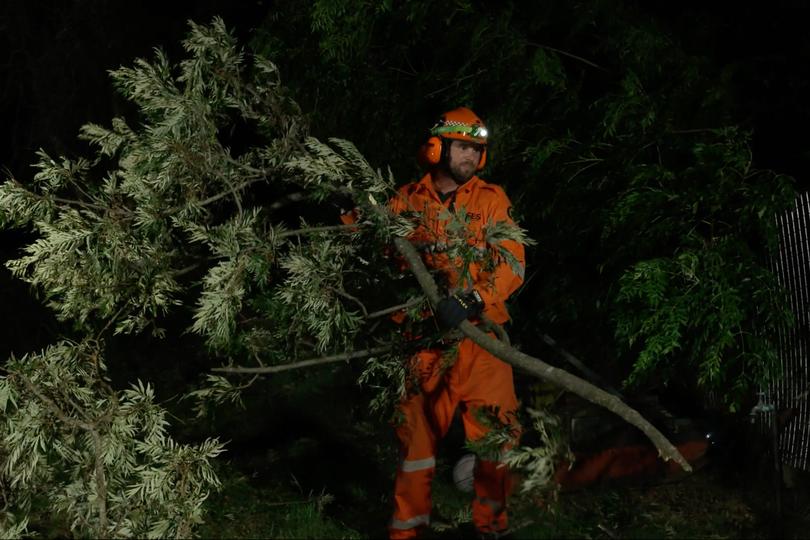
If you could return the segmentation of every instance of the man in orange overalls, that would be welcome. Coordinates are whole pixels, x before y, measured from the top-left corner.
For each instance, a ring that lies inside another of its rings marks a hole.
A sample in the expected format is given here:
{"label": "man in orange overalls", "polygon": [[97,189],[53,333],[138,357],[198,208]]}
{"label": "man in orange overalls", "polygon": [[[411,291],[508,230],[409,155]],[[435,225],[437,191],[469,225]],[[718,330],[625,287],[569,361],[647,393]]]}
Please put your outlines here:
{"label": "man in orange overalls", "polygon": [[[478,323],[482,315],[499,325],[510,319],[504,302],[522,284],[525,261],[523,244],[508,239],[501,243],[518,261],[519,271],[502,259],[488,265],[472,262],[464,280],[459,275],[460,261],[451,260],[447,253],[449,213],[466,210],[468,242],[481,250],[493,249],[486,242],[485,228],[490,224],[505,221],[511,223],[509,199],[500,187],[486,182],[475,175],[486,162],[487,131],[482,121],[468,108],[459,108],[445,113],[430,131],[431,136],[421,149],[420,159],[430,170],[421,180],[402,187],[390,204],[396,213],[412,212],[418,225],[409,239],[422,250],[425,263],[443,276],[449,295],[436,306],[436,317],[445,328],[453,328],[466,319]],[[482,410],[495,411],[499,419],[517,434],[519,429],[514,415],[518,407],[510,366],[464,337],[458,344],[456,361],[449,367],[442,361],[443,349],[422,350],[411,359],[411,366],[420,384],[400,403],[401,421],[395,430],[401,444],[402,460],[397,470],[394,498],[394,511],[389,530],[391,539],[413,538],[431,521],[431,482],[434,475],[436,441],[446,434],[455,411],[459,406],[467,440],[476,441],[491,429],[481,419]],[[510,490],[507,468],[499,462],[479,459],[474,472],[475,497],[472,503],[473,522],[479,535],[495,537],[507,530],[506,498]]]}

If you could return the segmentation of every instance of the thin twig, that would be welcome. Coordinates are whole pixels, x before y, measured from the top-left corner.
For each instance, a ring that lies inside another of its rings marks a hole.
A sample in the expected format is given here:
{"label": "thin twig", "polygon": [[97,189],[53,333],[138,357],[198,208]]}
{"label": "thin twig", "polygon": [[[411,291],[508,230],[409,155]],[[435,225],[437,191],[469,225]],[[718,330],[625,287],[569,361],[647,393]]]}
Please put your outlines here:
{"label": "thin twig", "polygon": [[196,264],[189,265],[185,267],[171,272],[171,275],[173,278],[180,277],[193,271],[201,266],[201,263],[194,263]]}
{"label": "thin twig", "polygon": [[97,430],[93,429],[91,432],[93,438],[95,457],[95,470],[97,489],[97,495],[96,499],[98,503],[100,537],[107,537],[108,529],[106,472],[104,466],[103,451],[101,437]]}
{"label": "thin twig", "polygon": [[393,306],[377,311],[370,313],[365,317],[368,319],[372,319],[380,317],[416,306],[424,302],[426,298],[422,297],[418,297],[410,300],[403,304]]}
{"label": "thin twig", "polygon": [[595,68],[608,73],[608,70],[591,61],[579,56],[560,49],[545,45],[533,42],[529,42],[528,44],[534,46],[544,49],[549,50],[556,53],[576,60]]}
{"label": "thin twig", "polygon": [[20,373],[14,373],[14,375],[20,378],[28,389],[33,394],[60,420],[66,424],[91,432],[95,430],[95,426],[90,424],[70,417],[52,400],[43,394],[27,377]]}
{"label": "thin twig", "polygon": [[454,82],[444,87],[438,89],[425,95],[429,98],[446,90],[454,86],[458,86],[461,82],[467,79],[475,77],[482,74],[488,70],[484,68],[477,70],[477,72],[455,79]]}
{"label": "thin twig", "polygon": [[223,176],[223,179],[230,189],[235,201],[239,215],[243,215],[243,210],[240,197],[235,186],[233,184],[227,177],[228,176]]}
{"label": "thin twig", "polygon": [[337,288],[331,287],[330,289],[340,296],[355,303],[361,310],[363,312],[364,318],[368,318],[368,312],[364,304],[356,297],[348,293],[341,288]]}
{"label": "thin twig", "polygon": [[602,161],[600,160],[601,161],[594,162],[587,165],[578,170],[571,176],[566,180],[566,183],[569,183],[580,174],[585,171],[597,165]]}
{"label": "thin twig", "polygon": [[388,345],[369,349],[345,353],[302,361],[290,364],[262,367],[251,367],[237,366],[216,368],[212,369],[213,372],[232,373],[267,374],[331,363],[369,357],[374,355],[383,353],[392,350],[392,346]]}
{"label": "thin twig", "polygon": [[247,164],[240,162],[229,155],[226,154],[225,161],[240,168],[253,174],[263,175],[261,176],[266,178],[268,171],[264,169],[258,169]]}
{"label": "thin twig", "polygon": [[334,231],[347,232],[352,232],[356,231],[359,225],[357,224],[342,224],[340,225],[318,226],[286,231],[281,232],[277,236],[278,239],[294,236],[299,236],[313,233]]}
{"label": "thin twig", "polygon": [[[199,206],[206,206],[215,202],[232,194],[232,190],[227,190],[207,198],[203,200],[198,203]],[[233,189],[238,190],[243,189],[253,184],[261,181],[266,180],[266,176],[261,176],[254,178],[250,179],[238,185],[233,187]]]}
{"label": "thin twig", "polygon": [[[100,205],[95,204],[77,200],[63,198],[61,197],[53,197],[53,201],[66,204],[103,211],[107,210],[107,208]],[[45,199],[47,197],[33,194],[41,199]]]}
{"label": "thin twig", "polygon": [[561,346],[549,335],[543,334],[541,337],[544,342],[556,350],[564,359],[583,373],[588,379],[604,388],[609,392],[614,395],[621,398],[622,394],[610,385],[598,374],[592,370],[580,360]]}
{"label": "thin twig", "polygon": [[103,328],[99,331],[94,339],[97,342],[104,333],[111,325],[121,314],[127,305],[125,302],[118,310],[113,316],[113,317],[109,319]]}

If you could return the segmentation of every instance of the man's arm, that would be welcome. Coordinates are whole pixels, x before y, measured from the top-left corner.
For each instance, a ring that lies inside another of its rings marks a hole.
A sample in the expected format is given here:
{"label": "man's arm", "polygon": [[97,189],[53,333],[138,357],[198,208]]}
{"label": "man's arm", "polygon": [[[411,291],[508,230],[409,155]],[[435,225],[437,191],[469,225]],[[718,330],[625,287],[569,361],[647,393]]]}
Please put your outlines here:
{"label": "man's arm", "polygon": [[[513,268],[506,260],[500,260],[491,272],[479,271],[474,287],[481,297],[485,306],[505,301],[523,284],[525,267],[525,250],[523,244],[513,240],[503,240],[497,244],[508,251],[517,261],[519,268]],[[511,202],[501,188],[496,188],[496,193],[485,217],[486,222],[496,223],[500,222],[515,223],[510,214]]]}
{"label": "man's arm", "polygon": [[[523,281],[525,265],[525,250],[522,244],[513,240],[503,240],[496,246],[486,246],[504,248],[514,257],[518,268],[514,268],[506,261],[502,259],[497,262],[493,270],[486,272],[477,267],[473,274],[475,280],[472,291],[465,293],[459,292],[441,300],[436,307],[437,317],[444,327],[454,328],[464,320],[476,317],[483,313],[499,323],[509,318],[503,304],[513,292],[519,288]],[[509,213],[511,203],[501,188],[493,186],[492,203],[484,209],[485,223],[505,222],[515,224]]]}

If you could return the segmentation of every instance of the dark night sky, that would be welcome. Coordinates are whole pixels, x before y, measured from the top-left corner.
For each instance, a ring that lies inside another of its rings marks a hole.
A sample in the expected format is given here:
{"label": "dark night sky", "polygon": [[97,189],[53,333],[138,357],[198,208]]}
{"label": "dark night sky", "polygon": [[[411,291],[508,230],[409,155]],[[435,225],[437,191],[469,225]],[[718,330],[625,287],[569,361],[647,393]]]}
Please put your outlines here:
{"label": "dark night sky", "polygon": [[124,2],[113,0],[74,0],[66,2],[31,2],[16,0],[4,0],[0,5],[0,113],[5,125],[0,163],[23,178],[30,174],[27,165],[33,161],[33,152],[40,146],[53,153],[79,153],[84,149],[75,142],[79,127],[87,121],[106,123],[126,105],[113,91],[106,71],[131,63],[137,57],[152,57],[152,48],[159,47],[168,52],[171,58],[181,57],[180,41],[188,31],[188,19],[207,24],[215,15],[220,15],[244,42],[253,26],[262,21],[268,10],[264,1],[234,2],[211,0],[154,2]]}
{"label": "dark night sky", "polygon": [[[75,0],[57,3],[4,0],[0,5],[0,116],[4,120],[0,164],[22,178],[29,175],[35,149],[42,147],[53,153],[80,153],[84,147],[75,138],[79,126],[88,121],[107,122],[126,106],[111,88],[106,71],[130,63],[135,57],[149,57],[153,47],[162,47],[173,58],[180,57],[179,42],[187,31],[187,20],[206,23],[219,14],[245,43],[252,28],[261,23],[272,9],[272,1],[185,0],[161,2],[123,2],[115,0]],[[759,164],[803,179],[810,164],[805,125],[810,118],[810,106],[802,106],[810,88],[810,43],[806,26],[810,9],[807,2],[782,0],[741,3],[684,1],[676,2],[635,2],[639,9],[662,25],[688,53],[712,56],[718,64],[740,63],[733,76],[746,110],[741,112],[754,130],[755,158]]]}
{"label": "dark night sky", "polygon": [[685,0],[677,2],[638,2],[680,42],[687,53],[709,55],[719,68],[733,64],[737,66],[731,77],[741,101],[740,117],[748,117],[747,127],[753,130],[753,154],[758,166],[794,176],[805,191],[810,185],[810,151],[807,130],[810,114],[807,98],[810,93],[810,33],[807,25],[810,20],[810,3],[798,0],[785,0],[742,2]]}

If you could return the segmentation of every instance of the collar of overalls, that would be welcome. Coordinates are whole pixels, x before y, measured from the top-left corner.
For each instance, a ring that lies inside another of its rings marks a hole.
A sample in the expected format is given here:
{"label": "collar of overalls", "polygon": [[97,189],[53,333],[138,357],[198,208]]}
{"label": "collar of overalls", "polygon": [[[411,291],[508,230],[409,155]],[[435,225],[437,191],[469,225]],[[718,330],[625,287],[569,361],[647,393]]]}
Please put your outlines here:
{"label": "collar of overalls", "polygon": [[427,190],[435,200],[443,203],[450,199],[454,199],[460,194],[465,194],[473,190],[480,181],[476,174],[466,182],[460,185],[453,192],[449,192],[443,197],[436,191],[434,185],[431,173],[427,173],[417,184],[420,190]]}

